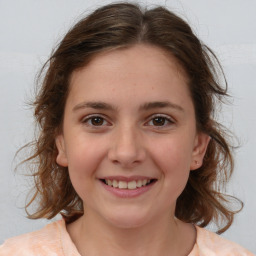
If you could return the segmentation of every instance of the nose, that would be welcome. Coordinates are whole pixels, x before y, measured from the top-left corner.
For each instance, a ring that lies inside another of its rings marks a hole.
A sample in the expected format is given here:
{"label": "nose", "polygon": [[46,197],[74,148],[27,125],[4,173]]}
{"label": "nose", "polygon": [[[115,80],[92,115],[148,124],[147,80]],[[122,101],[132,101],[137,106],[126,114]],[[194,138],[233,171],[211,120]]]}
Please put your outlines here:
{"label": "nose", "polygon": [[145,160],[146,156],[146,152],[143,143],[140,132],[138,131],[134,128],[130,126],[128,127],[123,127],[117,128],[117,129],[113,135],[113,140],[111,141],[111,145],[108,153],[108,157],[114,164],[118,164],[119,165],[123,168],[129,169],[132,168],[141,163]]}

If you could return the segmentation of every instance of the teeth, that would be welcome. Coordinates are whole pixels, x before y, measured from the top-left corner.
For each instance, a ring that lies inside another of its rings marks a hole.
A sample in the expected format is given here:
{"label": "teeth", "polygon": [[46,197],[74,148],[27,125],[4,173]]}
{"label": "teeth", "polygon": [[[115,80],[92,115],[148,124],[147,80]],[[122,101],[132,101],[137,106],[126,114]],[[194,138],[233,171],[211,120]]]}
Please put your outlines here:
{"label": "teeth", "polygon": [[147,179],[135,181],[136,180],[127,182],[125,181],[110,180],[108,179],[104,181],[106,184],[115,188],[123,189],[127,189],[131,190],[145,186],[150,183],[150,179]]}
{"label": "teeth", "polygon": [[135,189],[136,187],[136,181],[132,181],[128,182],[128,189]]}
{"label": "teeth", "polygon": [[142,181],[142,185],[145,186],[147,184],[147,180],[146,179]]}
{"label": "teeth", "polygon": [[127,182],[123,181],[119,181],[118,186],[119,189],[127,189],[128,185]]}
{"label": "teeth", "polygon": [[136,184],[137,187],[141,187],[142,185],[142,181],[140,180],[138,180]]}
{"label": "teeth", "polygon": [[115,180],[113,180],[113,187],[117,188],[118,186],[118,182]]}

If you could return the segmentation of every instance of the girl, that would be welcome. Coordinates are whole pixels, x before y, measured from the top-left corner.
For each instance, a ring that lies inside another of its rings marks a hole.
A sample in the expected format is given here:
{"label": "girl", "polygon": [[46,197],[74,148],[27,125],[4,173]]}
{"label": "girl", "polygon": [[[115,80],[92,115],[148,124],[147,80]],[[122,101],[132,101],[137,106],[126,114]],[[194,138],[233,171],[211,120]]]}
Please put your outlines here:
{"label": "girl", "polygon": [[38,164],[34,174],[36,191],[27,207],[36,201],[39,208],[28,217],[35,219],[42,218],[51,219],[60,212],[64,219],[48,225],[42,230],[7,240],[0,248],[0,255],[72,255],[76,256],[105,255],[169,255],[181,256],[212,255],[253,255],[247,250],[204,229],[212,221],[223,224],[217,232],[222,233],[231,226],[235,212],[227,204],[229,199],[220,192],[220,183],[228,181],[233,169],[232,155],[223,128],[214,119],[215,104],[227,95],[227,89],[220,86],[216,75],[221,68],[214,67],[218,62],[214,55],[193,33],[188,24],[171,12],[161,7],[144,11],[139,5],[125,3],[104,6],[76,24],[66,35],[45,66],[46,73],[35,101],[35,117],[41,130],[34,145],[34,153],[28,160]]}

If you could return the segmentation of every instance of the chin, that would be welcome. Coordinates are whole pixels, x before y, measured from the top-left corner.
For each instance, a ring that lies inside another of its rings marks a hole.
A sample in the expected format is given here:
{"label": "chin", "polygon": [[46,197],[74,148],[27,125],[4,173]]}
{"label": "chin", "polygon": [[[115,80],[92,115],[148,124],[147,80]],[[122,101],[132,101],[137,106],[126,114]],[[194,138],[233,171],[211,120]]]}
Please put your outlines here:
{"label": "chin", "polygon": [[111,225],[117,227],[115,228],[130,229],[138,228],[144,226],[149,220],[145,217],[148,215],[142,215],[141,213],[139,216],[137,212],[137,214],[133,214],[126,211],[124,214],[120,214],[120,213],[114,216],[110,216],[107,218],[106,219]]}

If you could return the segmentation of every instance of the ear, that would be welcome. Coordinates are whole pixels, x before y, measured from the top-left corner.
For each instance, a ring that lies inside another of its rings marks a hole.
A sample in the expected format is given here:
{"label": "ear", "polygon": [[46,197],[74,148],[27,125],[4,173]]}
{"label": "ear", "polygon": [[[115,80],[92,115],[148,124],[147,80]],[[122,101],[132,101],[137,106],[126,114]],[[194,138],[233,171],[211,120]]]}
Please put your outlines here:
{"label": "ear", "polygon": [[190,166],[190,170],[195,170],[201,167],[203,163],[203,161],[210,139],[209,135],[208,135],[204,133],[198,133],[195,139],[194,149],[193,150],[191,162]]}
{"label": "ear", "polygon": [[68,162],[67,158],[65,145],[64,138],[62,134],[61,134],[57,136],[55,140],[56,145],[58,152],[56,159],[56,163],[61,166],[63,167],[67,167],[68,166]]}

